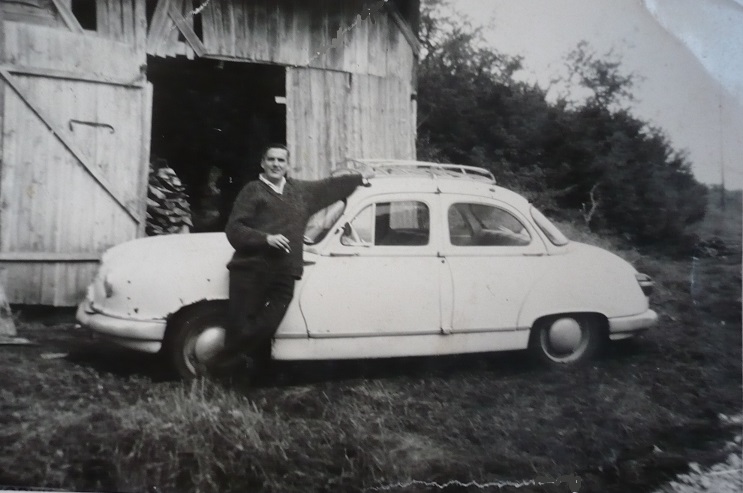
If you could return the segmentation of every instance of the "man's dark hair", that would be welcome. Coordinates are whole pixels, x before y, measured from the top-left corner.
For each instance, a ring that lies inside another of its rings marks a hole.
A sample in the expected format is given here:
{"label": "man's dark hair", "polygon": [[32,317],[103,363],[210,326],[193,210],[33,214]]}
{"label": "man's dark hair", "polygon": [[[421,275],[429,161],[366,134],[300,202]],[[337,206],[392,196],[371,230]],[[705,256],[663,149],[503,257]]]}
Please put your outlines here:
{"label": "man's dark hair", "polygon": [[271,144],[266,147],[261,155],[261,160],[262,160],[266,157],[268,150],[273,149],[280,149],[285,150],[287,154],[287,158],[289,158],[290,153],[288,148],[283,144],[274,143],[272,144]]}

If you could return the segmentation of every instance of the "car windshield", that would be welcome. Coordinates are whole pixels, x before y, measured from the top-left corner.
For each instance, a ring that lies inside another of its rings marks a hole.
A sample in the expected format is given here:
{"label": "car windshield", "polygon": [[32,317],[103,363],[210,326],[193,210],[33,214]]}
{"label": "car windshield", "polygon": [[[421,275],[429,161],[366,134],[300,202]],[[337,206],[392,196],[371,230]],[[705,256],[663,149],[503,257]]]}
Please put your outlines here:
{"label": "car windshield", "polygon": [[312,245],[321,241],[327,234],[343,213],[346,205],[345,201],[341,200],[334,203],[310,217],[304,235],[304,240],[305,244]]}
{"label": "car windshield", "polygon": [[554,245],[559,246],[565,245],[570,242],[559,229],[545,216],[537,209],[532,206],[531,209],[531,215],[537,225],[540,229]]}

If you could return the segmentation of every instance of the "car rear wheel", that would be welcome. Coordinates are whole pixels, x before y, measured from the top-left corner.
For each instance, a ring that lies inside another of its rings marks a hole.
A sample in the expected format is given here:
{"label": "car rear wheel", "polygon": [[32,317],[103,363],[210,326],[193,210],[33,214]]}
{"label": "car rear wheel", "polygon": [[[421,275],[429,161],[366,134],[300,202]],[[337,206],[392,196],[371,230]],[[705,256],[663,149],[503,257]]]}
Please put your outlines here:
{"label": "car rear wheel", "polygon": [[226,302],[209,302],[195,305],[187,308],[175,315],[167,332],[164,348],[172,366],[180,377],[186,379],[192,379],[206,375],[207,364],[224,346],[225,325],[227,306]]}
{"label": "car rear wheel", "polygon": [[534,326],[531,333],[529,348],[536,360],[548,366],[559,368],[578,366],[594,359],[603,347],[607,339],[604,321],[600,316],[589,314],[566,314],[540,319]]}

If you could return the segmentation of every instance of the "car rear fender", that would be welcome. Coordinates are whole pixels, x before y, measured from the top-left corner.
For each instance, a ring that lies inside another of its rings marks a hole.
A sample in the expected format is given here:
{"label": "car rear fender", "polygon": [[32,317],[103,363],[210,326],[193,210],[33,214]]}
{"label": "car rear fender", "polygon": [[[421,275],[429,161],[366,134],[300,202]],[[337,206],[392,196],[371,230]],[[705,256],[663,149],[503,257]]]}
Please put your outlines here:
{"label": "car rear fender", "polygon": [[526,297],[519,314],[519,327],[532,327],[537,320],[546,316],[562,313],[592,313],[599,314],[607,318],[633,315],[645,312],[648,308],[648,301],[635,277],[636,271],[630,264],[610,252],[594,247],[574,242],[567,254],[553,256],[545,275],[534,285]]}

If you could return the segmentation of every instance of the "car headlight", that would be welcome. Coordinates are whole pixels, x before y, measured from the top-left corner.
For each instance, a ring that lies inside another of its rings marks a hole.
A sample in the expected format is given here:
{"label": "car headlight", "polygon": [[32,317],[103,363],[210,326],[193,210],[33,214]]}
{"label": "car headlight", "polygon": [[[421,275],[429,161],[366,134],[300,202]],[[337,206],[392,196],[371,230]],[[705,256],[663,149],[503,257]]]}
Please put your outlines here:
{"label": "car headlight", "polygon": [[651,278],[651,277],[646,274],[642,273],[636,273],[635,275],[636,279],[642,290],[645,295],[649,297],[653,291],[654,287],[654,283]]}

